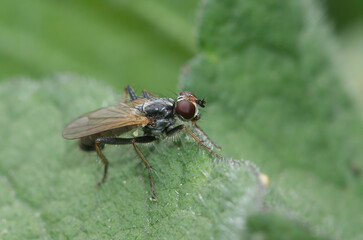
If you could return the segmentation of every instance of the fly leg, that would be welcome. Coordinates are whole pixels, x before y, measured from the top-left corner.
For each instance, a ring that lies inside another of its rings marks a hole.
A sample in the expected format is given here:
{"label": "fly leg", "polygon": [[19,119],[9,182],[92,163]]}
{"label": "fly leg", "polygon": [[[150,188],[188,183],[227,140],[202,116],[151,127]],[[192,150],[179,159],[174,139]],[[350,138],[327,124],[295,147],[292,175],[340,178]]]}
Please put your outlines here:
{"label": "fly leg", "polygon": [[142,91],[144,99],[145,98],[150,98],[150,96],[156,98],[158,98],[158,96],[153,93],[150,92],[150,91],[143,89]]}
{"label": "fly leg", "polygon": [[124,95],[124,99],[123,101],[124,103],[127,102],[127,95],[129,94],[131,101],[135,100],[136,98],[137,100],[137,97],[132,87],[128,85],[125,88]]}
{"label": "fly leg", "polygon": [[150,184],[152,195],[150,199],[152,201],[156,200],[155,196],[154,183],[151,171],[151,167],[150,165],[143,155],[139,149],[136,144],[136,142],[135,138],[132,142],[132,144],[135,150],[145,165],[148,171],[149,181],[150,179]]}
{"label": "fly leg", "polygon": [[97,185],[100,185],[105,182],[106,176],[107,176],[108,168],[109,163],[107,159],[104,155],[101,150],[102,147],[100,146],[104,145],[104,141],[103,143],[102,139],[96,139],[95,142],[95,148],[97,153],[102,160],[104,164],[104,174],[101,180],[101,181],[98,182]]}
{"label": "fly leg", "polygon": [[[123,102],[127,102],[127,95],[131,96],[130,97],[131,102],[132,101],[138,98],[133,89],[131,86],[127,85],[125,88],[124,93],[124,98]],[[151,95],[151,97],[158,98],[158,96],[151,92],[147,90],[143,89],[142,91],[143,95],[143,97],[149,99]]]}
{"label": "fly leg", "polygon": [[223,160],[223,157],[219,154],[215,152],[210,148],[203,143],[200,139],[199,137],[198,137],[190,130],[184,125],[180,125],[166,132],[166,135],[169,136],[183,129],[185,129],[189,135],[193,137],[196,142],[206,150],[210,153],[209,154],[213,155],[218,158]]}
{"label": "fly leg", "polygon": [[197,121],[194,121],[192,122],[195,128],[210,142],[217,150],[221,150],[221,147],[219,146],[211,140],[207,134],[202,130],[196,122]]}
{"label": "fly leg", "polygon": [[156,138],[152,136],[140,136],[142,137],[128,138],[97,138],[95,141],[95,148],[99,156],[102,160],[104,164],[104,174],[100,182],[98,183],[99,185],[105,182],[107,174],[109,162],[108,161],[104,155],[101,150],[101,147],[103,144],[118,145],[132,144],[135,150],[145,165],[148,171],[149,176],[152,195],[151,200],[155,200],[155,197],[154,184],[151,172],[151,167],[137,146],[136,143],[148,143],[152,142],[156,140]]}

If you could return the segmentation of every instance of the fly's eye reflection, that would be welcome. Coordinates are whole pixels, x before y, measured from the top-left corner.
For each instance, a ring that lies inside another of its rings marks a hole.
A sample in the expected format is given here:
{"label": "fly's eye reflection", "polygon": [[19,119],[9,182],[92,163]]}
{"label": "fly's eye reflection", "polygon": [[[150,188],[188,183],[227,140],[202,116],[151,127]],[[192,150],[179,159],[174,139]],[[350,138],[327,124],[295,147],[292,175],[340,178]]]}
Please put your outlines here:
{"label": "fly's eye reflection", "polygon": [[180,115],[185,119],[190,119],[194,117],[196,112],[196,107],[193,103],[186,100],[181,100],[183,101],[179,101],[176,106],[176,112]]}
{"label": "fly's eye reflection", "polygon": [[[105,145],[122,145],[131,144],[144,164],[148,171],[151,189],[151,196],[150,200],[156,200],[155,195],[154,183],[150,165],[138,147],[137,143],[149,143],[172,135],[181,130],[185,130],[195,141],[212,155],[222,159],[223,157],[205,144],[206,141],[218,149],[220,149],[205,133],[196,123],[200,119],[197,104],[204,108],[204,100],[200,100],[202,104],[196,103],[197,99],[194,94],[187,92],[181,92],[176,101],[170,98],[160,98],[156,95],[146,90],[142,91],[143,95],[138,97],[130,86],[125,87],[125,96],[123,102],[110,106],[85,114],[71,122],[66,126],[63,132],[63,137],[67,139],[78,139],[81,149],[89,151],[96,151],[104,164],[104,173],[99,185],[105,182],[107,175],[109,163],[102,150]],[[139,128],[143,132],[142,136],[128,138],[118,137],[120,135]],[[190,121],[190,129],[186,125]],[[178,118],[179,114],[183,119]],[[129,100],[127,98],[128,94]]]}

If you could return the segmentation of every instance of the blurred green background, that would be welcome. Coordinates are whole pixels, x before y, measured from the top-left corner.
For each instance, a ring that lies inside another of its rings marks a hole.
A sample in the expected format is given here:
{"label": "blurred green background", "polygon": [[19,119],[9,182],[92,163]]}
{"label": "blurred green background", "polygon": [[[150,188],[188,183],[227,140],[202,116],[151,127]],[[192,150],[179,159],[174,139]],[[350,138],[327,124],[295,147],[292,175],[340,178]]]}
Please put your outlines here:
{"label": "blurred green background", "polygon": [[71,72],[105,81],[119,89],[123,89],[126,82],[140,87],[161,92],[175,91],[180,68],[194,53],[195,48],[193,30],[197,0],[179,1],[114,1],[110,0],[104,1],[93,0],[81,1],[42,1],[0,0],[0,79],[16,76],[28,76],[39,79],[45,76],[59,72]]}
{"label": "blurred green background", "polygon": [[[69,72],[91,77],[108,83],[121,90],[126,83],[160,93],[166,94],[177,90],[177,82],[180,69],[196,52],[195,33],[196,11],[199,1],[195,0],[157,0],[153,1],[143,0],[134,1],[118,0],[78,0],[74,1],[68,0],[59,1],[51,0],[44,1],[40,0],[27,1],[17,0],[0,0],[0,81],[10,77],[28,76],[38,79],[58,72]],[[347,73],[355,73],[354,77],[350,75],[353,92],[357,85],[362,89],[362,71],[358,65],[348,61],[354,58],[354,63],[358,58],[362,62],[362,41],[357,41],[363,37],[363,2],[351,0],[347,1],[328,0],[321,3],[327,8],[327,16],[340,37],[342,48],[341,56],[345,59]]]}

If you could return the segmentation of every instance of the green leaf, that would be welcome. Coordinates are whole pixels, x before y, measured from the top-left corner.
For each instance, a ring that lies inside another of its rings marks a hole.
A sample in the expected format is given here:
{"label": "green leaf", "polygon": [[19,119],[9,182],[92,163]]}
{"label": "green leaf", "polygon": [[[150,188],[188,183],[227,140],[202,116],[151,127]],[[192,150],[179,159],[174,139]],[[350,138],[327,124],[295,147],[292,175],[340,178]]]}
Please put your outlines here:
{"label": "green leaf", "polygon": [[132,82],[136,87],[165,92],[175,91],[180,67],[193,55],[194,51],[193,25],[195,0],[183,0],[185,7],[179,7],[180,3],[162,0],[115,1],[111,0],[102,1],[94,0],[59,1],[55,0],[26,2],[19,0],[0,0],[0,81],[16,75],[33,77],[35,79],[40,79],[58,72],[70,72],[93,77],[106,82],[114,86],[118,89],[123,89],[125,82]]}
{"label": "green leaf", "polygon": [[[103,167],[96,154],[81,152],[74,141],[62,140],[61,133],[66,123],[83,113],[120,101],[120,88],[130,82],[153,91],[159,88],[177,88],[172,80],[181,65],[193,52],[193,40],[189,39],[191,22],[179,19],[183,7],[168,1],[143,2],[127,1],[109,1],[102,4],[98,1],[34,1],[29,5],[22,2],[4,0],[0,9],[0,78],[19,73],[36,77],[35,81],[27,79],[8,80],[0,84],[0,216],[0,239],[7,239],[242,239],[361,239],[363,183],[362,176],[362,120],[353,101],[344,88],[344,79],[336,62],[335,39],[323,19],[320,7],[314,0],[283,1],[273,0],[255,1],[251,0],[203,1],[198,16],[198,54],[183,68],[181,85],[201,98],[206,97],[207,107],[202,112],[201,126],[223,149],[223,155],[237,159],[247,159],[256,164],[269,176],[271,185],[265,199],[261,199],[264,190],[258,179],[259,171],[245,160],[238,165],[227,162],[213,164],[208,154],[184,134],[157,143],[139,146],[153,167],[158,202],[150,202],[149,180],[142,164],[130,146],[106,146],[105,153],[111,163],[107,182],[100,189],[93,186],[102,176]],[[55,71],[69,71],[103,80],[117,87],[119,96],[108,85],[75,75],[59,75],[45,79],[40,77]],[[166,14],[170,21],[163,20]]]}
{"label": "green leaf", "polygon": [[320,239],[325,239],[316,236],[305,226],[296,222],[284,218],[277,214],[268,213],[266,214],[259,213],[251,216],[248,219],[247,225],[249,230],[249,234],[246,239],[265,239],[288,240],[292,239],[297,240],[302,240],[309,239],[313,240]]}
{"label": "green leaf", "polygon": [[[297,239],[296,234],[305,234],[298,225],[304,225],[318,236],[326,236],[338,239],[362,239],[361,228],[363,221],[358,213],[362,212],[363,183],[361,175],[363,150],[363,131],[362,120],[351,97],[346,93],[336,62],[334,38],[323,19],[319,5],[314,1],[286,1],[268,0],[263,1],[243,0],[225,1],[209,0],[203,6],[198,32],[200,53],[186,66],[182,80],[183,88],[207,97],[207,102],[214,105],[204,115],[206,129],[215,138],[222,142],[226,155],[236,157],[241,156],[254,162],[270,177],[271,187],[265,202],[267,209],[273,212],[273,217],[266,216],[262,223],[249,225],[249,230],[252,234],[252,239],[279,239],[283,236],[295,236],[287,239]],[[296,228],[287,227],[282,219],[289,219]],[[252,217],[252,223],[263,220],[261,216],[256,219]],[[280,236],[276,237],[275,231],[280,231]],[[266,223],[266,227],[255,227]]]}
{"label": "green leaf", "polygon": [[337,0],[329,0],[325,2],[324,2],[327,8],[327,11],[329,15],[338,30],[344,30],[357,23],[362,22],[363,18],[363,2],[359,1],[345,1],[342,5],[342,2]]}
{"label": "green leaf", "polygon": [[131,146],[107,146],[104,151],[111,163],[107,182],[99,189],[94,185],[102,177],[103,167],[95,153],[84,152],[79,149],[76,141],[68,141],[62,138],[61,133],[67,122],[88,111],[118,102],[120,98],[108,87],[98,82],[69,75],[65,75],[35,82],[31,80],[15,80],[1,83],[0,94],[0,108],[3,113],[0,118],[4,138],[0,138],[1,172],[1,187],[0,202],[1,228],[0,235],[2,239],[37,239],[41,238],[62,239],[143,239],[220,238],[224,236],[231,238],[237,238],[243,230],[247,215],[260,206],[264,189],[260,183],[258,170],[252,165],[243,161],[233,163],[228,161],[216,162],[192,139],[183,134],[151,144],[139,146],[153,168],[157,198],[156,202],[148,200],[151,195],[148,176],[143,165]]}

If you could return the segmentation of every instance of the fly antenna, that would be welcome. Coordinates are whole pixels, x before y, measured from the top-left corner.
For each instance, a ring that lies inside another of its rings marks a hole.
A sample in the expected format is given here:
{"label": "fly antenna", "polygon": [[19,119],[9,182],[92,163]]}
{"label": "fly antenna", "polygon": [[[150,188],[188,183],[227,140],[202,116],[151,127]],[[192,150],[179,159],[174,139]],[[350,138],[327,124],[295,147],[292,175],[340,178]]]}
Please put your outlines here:
{"label": "fly antenna", "polygon": [[206,102],[204,98],[201,100],[196,100],[196,103],[203,108],[205,107]]}

